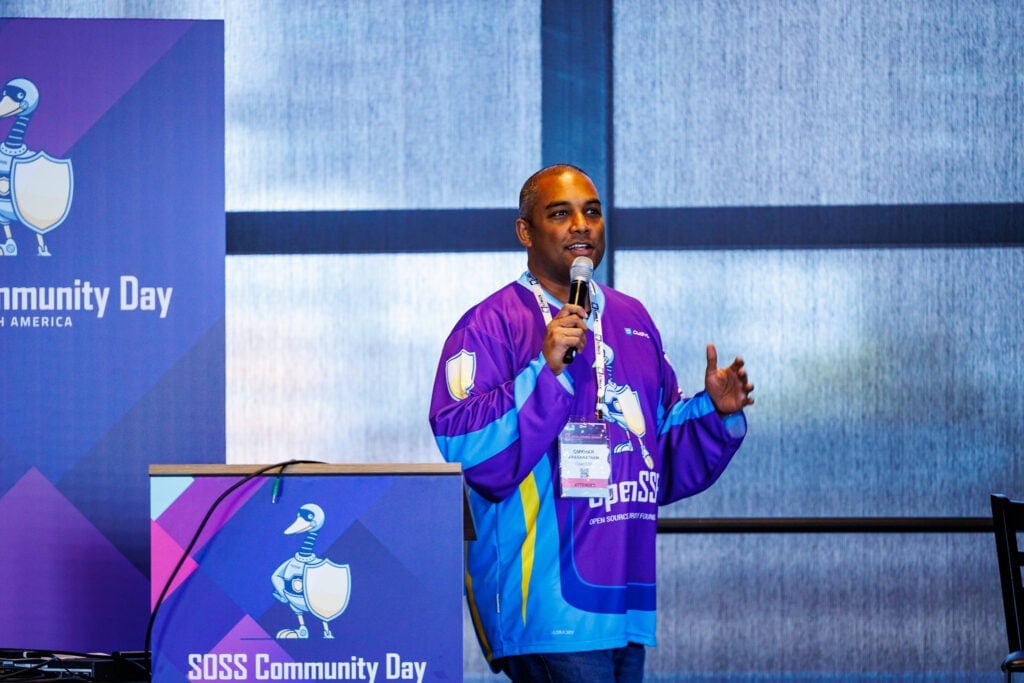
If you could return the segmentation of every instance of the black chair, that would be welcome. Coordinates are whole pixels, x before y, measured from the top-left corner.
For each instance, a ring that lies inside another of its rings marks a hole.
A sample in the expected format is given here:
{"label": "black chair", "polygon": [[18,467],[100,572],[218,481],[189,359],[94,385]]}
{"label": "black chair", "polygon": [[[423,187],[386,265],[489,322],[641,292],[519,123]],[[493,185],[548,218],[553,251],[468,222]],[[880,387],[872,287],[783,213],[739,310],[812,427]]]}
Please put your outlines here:
{"label": "black chair", "polygon": [[1015,501],[1002,494],[991,494],[991,501],[1008,641],[1009,653],[1003,661],[1001,667],[1006,674],[1007,683],[1011,681],[1014,673],[1024,673],[1024,585],[1022,581],[1022,568],[1024,564],[1024,554],[1018,544],[1018,533],[1024,533],[1024,501]]}

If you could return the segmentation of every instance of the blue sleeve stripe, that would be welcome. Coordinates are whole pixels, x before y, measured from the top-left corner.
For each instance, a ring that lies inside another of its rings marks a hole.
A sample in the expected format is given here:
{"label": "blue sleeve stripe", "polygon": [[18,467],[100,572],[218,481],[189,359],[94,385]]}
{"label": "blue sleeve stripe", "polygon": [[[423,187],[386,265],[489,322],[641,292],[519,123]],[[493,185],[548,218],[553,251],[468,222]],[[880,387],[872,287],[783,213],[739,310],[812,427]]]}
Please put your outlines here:
{"label": "blue sleeve stripe", "polygon": [[666,416],[666,412],[664,402],[664,388],[659,390],[659,399],[657,404],[656,425],[656,433],[660,435],[664,433],[664,421]]}
{"label": "blue sleeve stripe", "polygon": [[737,439],[744,437],[746,433],[746,419],[744,414],[742,411],[730,414],[722,418],[727,432],[732,438]]}
{"label": "blue sleeve stripe", "polygon": [[449,462],[460,462],[465,470],[483,462],[506,449],[518,439],[518,430],[517,411],[513,409],[508,411],[497,420],[479,430],[462,435],[452,436],[437,435],[435,439],[439,448]]}
{"label": "blue sleeve stripe", "polygon": [[537,386],[537,379],[546,362],[542,354],[540,354],[515,377],[514,384],[514,394],[516,411],[522,410],[524,406],[534,392]]}
{"label": "blue sleeve stripe", "polygon": [[515,407],[504,413],[501,417],[480,429],[466,434],[452,436],[440,435],[435,436],[435,441],[448,462],[460,462],[465,470],[473,467],[506,450],[519,439],[518,414],[535,389],[537,377],[544,359],[540,355],[518,374],[514,381],[514,391]]}
{"label": "blue sleeve stripe", "polygon": [[690,420],[698,419],[715,411],[715,406],[706,392],[701,391],[690,399],[681,401],[673,406],[666,416],[661,426],[660,433],[664,434],[670,429]]}

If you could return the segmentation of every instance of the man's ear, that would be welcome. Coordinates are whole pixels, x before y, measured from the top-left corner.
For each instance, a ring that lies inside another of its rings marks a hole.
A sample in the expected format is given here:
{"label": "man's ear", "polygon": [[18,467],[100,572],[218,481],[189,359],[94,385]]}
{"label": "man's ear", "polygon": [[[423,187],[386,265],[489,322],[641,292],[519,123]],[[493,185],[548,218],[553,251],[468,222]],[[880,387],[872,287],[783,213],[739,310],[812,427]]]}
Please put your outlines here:
{"label": "man's ear", "polygon": [[532,247],[532,241],[530,233],[530,224],[525,220],[521,218],[518,218],[515,223],[516,233],[521,244],[525,247]]}

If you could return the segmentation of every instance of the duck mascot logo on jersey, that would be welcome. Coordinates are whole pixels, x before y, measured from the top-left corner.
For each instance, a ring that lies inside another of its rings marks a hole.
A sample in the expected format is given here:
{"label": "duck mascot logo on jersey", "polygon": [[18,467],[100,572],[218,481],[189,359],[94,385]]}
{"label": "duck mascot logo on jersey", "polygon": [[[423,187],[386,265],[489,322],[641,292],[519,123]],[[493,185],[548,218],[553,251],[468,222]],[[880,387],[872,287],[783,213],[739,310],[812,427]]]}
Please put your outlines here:
{"label": "duck mascot logo on jersey", "polygon": [[4,233],[0,237],[0,256],[15,256],[19,252],[11,228],[11,222],[18,222],[37,233],[39,256],[49,256],[50,252],[44,240],[44,235],[56,228],[66,219],[70,209],[73,193],[73,174],[70,159],[56,159],[45,152],[30,150],[24,141],[26,130],[40,99],[38,89],[32,81],[24,78],[14,78],[6,83],[0,93],[0,118],[17,117],[0,146],[0,220]]}
{"label": "duck mascot logo on jersey", "polygon": [[298,628],[284,628],[277,632],[276,639],[305,639],[309,637],[304,614],[309,613],[322,621],[324,639],[334,638],[328,624],[345,611],[348,605],[351,587],[351,574],[349,565],[337,564],[328,559],[318,557],[313,551],[315,540],[325,521],[324,511],[318,504],[308,503],[301,506],[294,522],[285,530],[284,534],[296,534],[305,532],[306,536],[299,551],[276,569],[271,578],[274,589],[274,597],[290,606],[298,621]]}
{"label": "duck mascot logo on jersey", "polygon": [[611,346],[605,343],[602,347],[605,364],[608,370],[608,377],[604,399],[605,415],[608,421],[618,425],[626,432],[627,441],[617,444],[612,453],[634,452],[633,437],[635,436],[640,449],[642,458],[648,469],[654,469],[654,461],[642,440],[646,434],[646,423],[638,392],[632,389],[628,384],[620,385],[613,379],[612,370],[615,354]]}

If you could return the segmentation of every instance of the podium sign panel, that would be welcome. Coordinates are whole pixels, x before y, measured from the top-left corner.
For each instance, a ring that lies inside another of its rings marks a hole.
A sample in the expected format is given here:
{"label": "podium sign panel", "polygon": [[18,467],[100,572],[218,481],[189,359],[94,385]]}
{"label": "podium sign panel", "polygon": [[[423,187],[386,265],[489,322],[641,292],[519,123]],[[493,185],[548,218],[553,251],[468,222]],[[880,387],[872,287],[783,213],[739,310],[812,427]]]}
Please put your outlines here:
{"label": "podium sign panel", "polygon": [[150,467],[151,511],[152,602],[156,610],[151,639],[153,683],[209,681],[308,681],[331,680],[376,681],[457,681],[462,679],[463,517],[461,473],[457,465],[293,465],[280,475],[248,466],[212,465]]}

